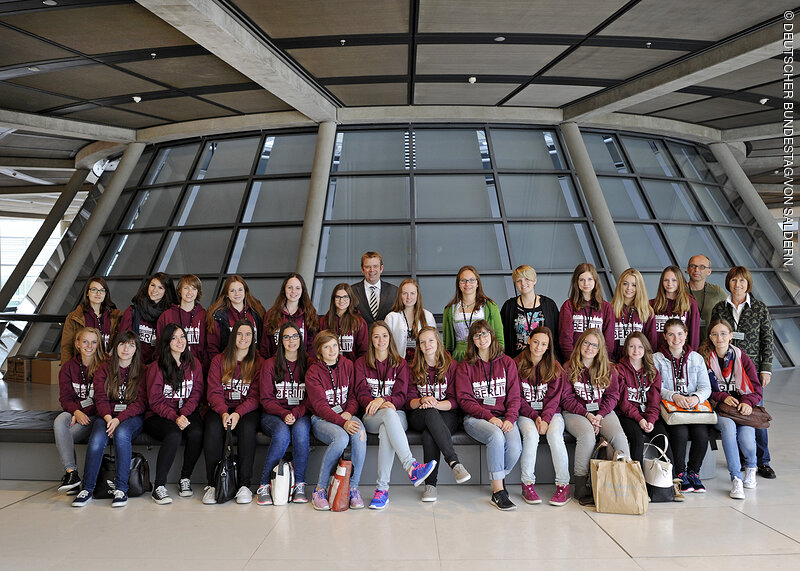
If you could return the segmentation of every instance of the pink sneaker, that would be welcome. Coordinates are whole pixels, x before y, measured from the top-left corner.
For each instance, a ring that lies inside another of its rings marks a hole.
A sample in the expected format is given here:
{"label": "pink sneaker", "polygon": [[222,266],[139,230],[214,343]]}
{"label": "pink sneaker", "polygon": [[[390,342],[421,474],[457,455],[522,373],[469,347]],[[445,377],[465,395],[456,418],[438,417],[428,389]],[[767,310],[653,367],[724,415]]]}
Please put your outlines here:
{"label": "pink sneaker", "polygon": [[557,506],[562,506],[570,501],[570,488],[569,484],[565,485],[558,485],[556,490],[554,494],[549,502],[550,505]]}
{"label": "pink sneaker", "polygon": [[315,510],[322,511],[330,510],[330,506],[328,500],[327,493],[326,489],[318,488],[313,492],[312,499],[312,504]]}
{"label": "pink sneaker", "polygon": [[349,505],[350,509],[364,509],[364,503],[359,491],[356,487],[350,490],[349,494]]}
{"label": "pink sneaker", "polygon": [[542,502],[541,498],[539,496],[535,490],[533,484],[528,485],[523,483],[522,486],[522,496],[525,502],[529,504],[538,504]]}

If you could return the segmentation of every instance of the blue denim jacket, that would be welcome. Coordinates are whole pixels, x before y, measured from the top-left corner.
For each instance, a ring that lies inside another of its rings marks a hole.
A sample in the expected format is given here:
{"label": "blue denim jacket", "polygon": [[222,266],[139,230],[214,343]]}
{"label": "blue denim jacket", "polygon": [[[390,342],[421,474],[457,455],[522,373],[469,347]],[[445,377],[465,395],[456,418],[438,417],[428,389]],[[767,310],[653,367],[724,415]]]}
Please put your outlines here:
{"label": "blue denim jacket", "polygon": [[[700,354],[693,351],[687,356],[685,367],[688,380],[688,395],[696,395],[701,403],[711,396],[711,386],[707,366]],[[659,351],[654,354],[654,363],[661,376],[662,382],[661,395],[664,400],[674,401],[675,394],[680,394],[675,388],[675,382],[671,360]]]}

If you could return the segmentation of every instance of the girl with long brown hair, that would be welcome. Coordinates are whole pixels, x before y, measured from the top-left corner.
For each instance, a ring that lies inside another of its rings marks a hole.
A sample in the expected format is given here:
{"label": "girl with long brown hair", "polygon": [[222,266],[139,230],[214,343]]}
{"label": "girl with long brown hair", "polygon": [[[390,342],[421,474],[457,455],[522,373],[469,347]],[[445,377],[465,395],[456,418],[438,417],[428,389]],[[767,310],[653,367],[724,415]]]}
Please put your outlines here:
{"label": "girl with long brown hair", "polygon": [[261,364],[255,341],[255,328],[250,321],[243,319],[235,323],[224,351],[213,358],[207,377],[206,392],[209,408],[205,416],[204,445],[207,482],[203,499],[204,504],[215,504],[215,469],[223,454],[225,431],[228,427],[236,433],[238,440],[238,489],[235,498],[238,505],[252,502],[251,483],[256,443],[256,434],[260,419],[259,404],[259,379]]}
{"label": "girl with long brown hair", "polygon": [[313,340],[319,329],[319,319],[316,311],[310,299],[305,282],[300,274],[290,273],[283,281],[275,301],[266,314],[264,320],[264,329],[259,344],[259,352],[264,359],[272,357],[277,349],[279,342],[278,336],[281,325],[288,321],[295,323],[300,330],[307,352],[311,352],[313,345]]}
{"label": "girl with long brown hair", "polygon": [[417,345],[417,334],[425,326],[435,327],[436,323],[433,314],[424,308],[421,294],[418,283],[410,277],[401,282],[396,299],[390,313],[386,316],[385,320],[390,330],[397,352],[411,364]]}
{"label": "girl with long brown hair", "polygon": [[338,283],[333,288],[328,312],[320,318],[320,330],[330,330],[337,334],[339,341],[339,354],[354,362],[359,357],[366,353],[368,344],[368,325],[358,310],[358,301],[351,286],[346,283]]}
{"label": "girl with long brown hair", "polygon": [[231,275],[224,281],[220,295],[214,303],[210,305],[206,313],[206,334],[208,358],[212,359],[227,347],[230,333],[235,323],[243,319],[248,321],[253,325],[255,334],[253,342],[258,348],[258,336],[262,330],[265,310],[261,302],[253,295],[244,279],[238,275]]}
{"label": "girl with long brown hair", "polygon": [[663,336],[665,324],[669,319],[678,318],[686,325],[688,332],[687,345],[690,350],[696,350],[701,342],[700,335],[700,315],[697,303],[690,294],[686,282],[680,269],[673,265],[664,269],[661,274],[656,295],[649,303],[653,309],[655,322],[656,333],[660,345],[663,343]]}
{"label": "girl with long brown hair", "polygon": [[140,357],[143,364],[147,365],[152,362],[155,357],[155,346],[157,335],[157,325],[160,315],[177,302],[175,290],[169,276],[161,271],[145,280],[138,291],[131,300],[131,304],[123,313],[119,327],[120,331],[132,330],[138,337],[140,344]]}
{"label": "girl with long brown hair", "polygon": [[562,304],[559,317],[559,344],[563,358],[568,362],[577,344],[576,341],[581,334],[589,329],[593,328],[601,331],[602,339],[610,356],[613,352],[614,346],[615,319],[611,305],[603,299],[602,287],[595,265],[588,263],[580,263],[573,271],[568,299]]}
{"label": "girl with long brown hair", "polygon": [[68,314],[63,325],[61,341],[61,362],[62,366],[77,354],[75,343],[76,334],[82,327],[89,327],[98,330],[100,335],[100,346],[103,354],[107,353],[111,343],[117,333],[122,313],[116,306],[112,300],[108,285],[103,277],[95,276],[88,279],[83,290],[81,300],[76,308]]}

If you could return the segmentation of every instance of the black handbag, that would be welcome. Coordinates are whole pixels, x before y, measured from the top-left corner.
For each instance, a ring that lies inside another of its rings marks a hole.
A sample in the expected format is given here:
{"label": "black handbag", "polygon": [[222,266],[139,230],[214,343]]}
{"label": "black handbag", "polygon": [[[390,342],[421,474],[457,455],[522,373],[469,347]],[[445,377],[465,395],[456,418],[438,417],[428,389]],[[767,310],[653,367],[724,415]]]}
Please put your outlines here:
{"label": "black handbag", "polygon": [[[141,496],[146,492],[152,491],[152,486],[148,461],[141,453],[132,452],[128,486],[128,497],[135,497]],[[93,495],[96,499],[111,499],[115,490],[116,462],[112,447],[112,453],[103,455]]]}
{"label": "black handbag", "polygon": [[234,498],[237,492],[238,470],[237,459],[233,452],[232,437],[232,431],[229,425],[226,429],[226,433],[223,456],[216,466],[214,475],[215,485],[215,499],[218,504],[224,503]]}

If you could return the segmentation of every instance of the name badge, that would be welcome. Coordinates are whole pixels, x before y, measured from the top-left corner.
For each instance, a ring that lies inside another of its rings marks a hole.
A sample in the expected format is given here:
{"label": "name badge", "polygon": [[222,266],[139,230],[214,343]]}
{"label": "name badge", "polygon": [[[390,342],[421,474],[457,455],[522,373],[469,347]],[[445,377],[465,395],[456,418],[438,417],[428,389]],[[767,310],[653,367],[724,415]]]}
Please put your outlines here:
{"label": "name badge", "polygon": [[646,404],[640,404],[639,406],[640,410],[642,413],[646,412],[647,406]]}
{"label": "name badge", "polygon": [[732,339],[740,341],[744,340],[745,337],[743,332],[742,332],[737,331],[732,333]]}
{"label": "name badge", "polygon": [[296,397],[287,397],[287,404],[290,406],[298,406],[300,403],[300,399]]}
{"label": "name badge", "polygon": [[113,411],[116,412],[122,412],[126,410],[128,405],[126,404],[115,404],[114,407]]}
{"label": "name badge", "polygon": [[543,408],[543,402],[536,401],[531,404],[532,409],[539,411],[541,411]]}
{"label": "name badge", "polygon": [[240,390],[232,390],[231,393],[230,399],[233,400],[241,400],[242,396],[242,394]]}
{"label": "name badge", "polygon": [[416,347],[416,340],[412,338],[408,337],[406,343],[406,348],[411,349],[415,349]]}
{"label": "name badge", "polygon": [[94,404],[94,400],[91,398],[87,398],[80,401],[81,408],[86,408],[91,406]]}
{"label": "name badge", "polygon": [[343,409],[341,405],[337,405],[333,407],[332,408],[332,409],[335,413],[340,414],[343,412]]}
{"label": "name badge", "polygon": [[184,404],[184,399],[180,398],[178,402],[178,407],[179,409],[183,408]]}
{"label": "name badge", "polygon": [[707,323],[706,320],[705,320],[701,318],[700,323],[700,327],[706,327]]}
{"label": "name badge", "polygon": [[599,403],[595,402],[591,402],[586,405],[586,410],[593,413],[599,411]]}
{"label": "name badge", "polygon": [[485,397],[483,400],[484,405],[491,406],[495,406],[497,401],[496,397]]}

